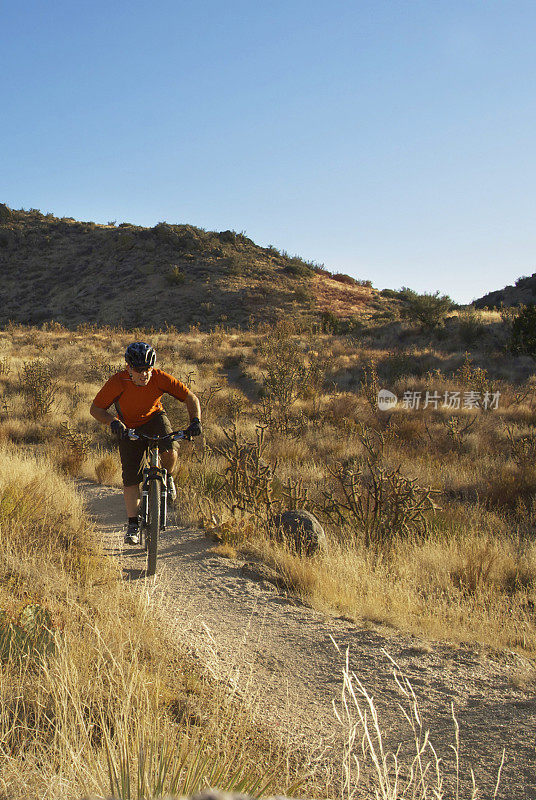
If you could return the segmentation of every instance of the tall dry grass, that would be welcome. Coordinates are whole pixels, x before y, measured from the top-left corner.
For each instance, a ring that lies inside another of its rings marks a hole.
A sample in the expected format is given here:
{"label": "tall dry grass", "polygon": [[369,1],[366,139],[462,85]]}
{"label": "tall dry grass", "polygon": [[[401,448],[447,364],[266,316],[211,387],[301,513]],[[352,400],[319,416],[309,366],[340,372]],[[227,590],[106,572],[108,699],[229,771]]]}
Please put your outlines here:
{"label": "tall dry grass", "polygon": [[341,614],[358,622],[367,622],[438,640],[481,643],[493,648],[517,649],[532,657],[536,652],[536,627],[534,621],[534,575],[536,567],[536,546],[532,543],[518,547],[508,540],[493,540],[481,534],[462,540],[437,539],[419,543],[400,542],[387,553],[371,552],[368,548],[332,541],[329,553],[305,560],[281,545],[256,539],[254,546],[247,545],[246,550],[268,562],[283,575],[289,588],[315,607],[328,613]]}
{"label": "tall dry grass", "polygon": [[[59,474],[47,458],[4,448],[0,452],[0,795],[11,798],[78,798],[84,794],[123,797],[155,797],[167,792],[189,793],[213,783],[229,789],[259,794],[272,786],[282,792],[292,787],[301,768],[282,740],[255,722],[253,712],[223,685],[207,679],[160,624],[157,615],[158,599],[149,585],[140,593],[124,585],[118,566],[99,551],[74,483]],[[41,630],[28,629],[28,618],[40,620]]]}
{"label": "tall dry grass", "polygon": [[[459,727],[454,710],[451,705],[452,743],[447,750],[439,750],[424,722],[415,693],[410,681],[385,650],[384,655],[392,662],[392,676],[400,697],[398,711],[405,728],[402,742],[397,742],[394,747],[388,742],[381,714],[374,699],[356,673],[350,669],[348,650],[344,656],[342,692],[339,704],[334,704],[335,713],[346,734],[346,741],[343,762],[343,779],[342,796],[350,800],[371,794],[377,800],[423,800],[467,797],[473,800],[481,796],[473,768],[463,762]],[[496,780],[489,797],[495,799],[498,795],[505,758],[505,750],[497,757]],[[366,785],[363,779],[367,766],[372,773],[372,781]]]}

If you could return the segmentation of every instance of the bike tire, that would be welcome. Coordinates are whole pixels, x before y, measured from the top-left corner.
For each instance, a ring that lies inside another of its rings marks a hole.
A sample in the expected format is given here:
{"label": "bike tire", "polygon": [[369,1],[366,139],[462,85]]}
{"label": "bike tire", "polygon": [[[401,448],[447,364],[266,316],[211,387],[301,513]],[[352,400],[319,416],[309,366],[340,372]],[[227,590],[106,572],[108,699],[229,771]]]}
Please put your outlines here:
{"label": "bike tire", "polygon": [[[148,508],[147,510],[148,503],[147,496],[143,493],[141,501],[140,512],[139,516],[140,520],[140,527],[142,532],[143,538],[143,546],[146,552],[148,547],[147,525],[148,515]],[[145,491],[145,486],[143,488]]]}
{"label": "bike tire", "polygon": [[148,519],[146,537],[147,535],[147,575],[154,575],[156,571],[157,554],[160,529],[160,483],[156,480],[151,480],[149,484],[148,495]]}

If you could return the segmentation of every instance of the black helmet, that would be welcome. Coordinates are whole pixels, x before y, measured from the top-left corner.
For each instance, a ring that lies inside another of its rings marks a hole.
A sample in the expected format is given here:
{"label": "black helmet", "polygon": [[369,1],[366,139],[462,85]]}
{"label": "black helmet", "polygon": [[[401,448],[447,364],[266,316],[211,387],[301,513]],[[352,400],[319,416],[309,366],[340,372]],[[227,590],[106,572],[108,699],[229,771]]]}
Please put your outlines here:
{"label": "black helmet", "polygon": [[125,360],[131,367],[140,372],[153,367],[156,360],[156,353],[153,347],[144,342],[134,342],[127,347],[125,354]]}

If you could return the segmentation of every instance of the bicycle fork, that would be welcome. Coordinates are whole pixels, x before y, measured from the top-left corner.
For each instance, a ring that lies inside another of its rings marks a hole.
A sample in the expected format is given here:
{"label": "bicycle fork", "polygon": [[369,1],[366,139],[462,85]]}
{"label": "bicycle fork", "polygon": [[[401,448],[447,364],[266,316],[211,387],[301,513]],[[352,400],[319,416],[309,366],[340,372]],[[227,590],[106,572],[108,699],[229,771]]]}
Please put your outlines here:
{"label": "bicycle fork", "polygon": [[166,528],[167,512],[167,498],[168,494],[167,489],[167,472],[164,468],[161,471],[161,487],[160,522],[160,527],[163,532]]}
{"label": "bicycle fork", "polygon": [[140,507],[140,520],[143,526],[147,526],[148,522],[148,501],[149,485],[151,480],[157,480],[160,484],[160,529],[165,531],[167,516],[167,499],[168,495],[167,488],[167,469],[156,467],[149,467],[144,469],[143,474],[143,480]]}

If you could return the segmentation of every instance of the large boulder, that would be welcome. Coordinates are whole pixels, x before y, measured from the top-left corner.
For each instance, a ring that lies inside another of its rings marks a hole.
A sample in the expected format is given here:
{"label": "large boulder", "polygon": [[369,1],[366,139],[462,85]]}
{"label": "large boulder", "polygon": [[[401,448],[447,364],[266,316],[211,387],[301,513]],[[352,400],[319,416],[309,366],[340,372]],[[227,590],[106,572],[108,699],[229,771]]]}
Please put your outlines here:
{"label": "large boulder", "polygon": [[294,511],[287,511],[273,517],[272,530],[275,540],[283,541],[299,554],[310,557],[319,552],[325,552],[327,548],[327,539],[323,528],[319,521],[312,513],[305,510],[298,510]]}

